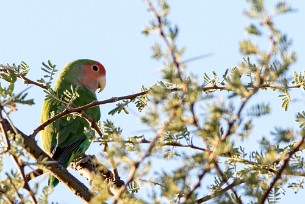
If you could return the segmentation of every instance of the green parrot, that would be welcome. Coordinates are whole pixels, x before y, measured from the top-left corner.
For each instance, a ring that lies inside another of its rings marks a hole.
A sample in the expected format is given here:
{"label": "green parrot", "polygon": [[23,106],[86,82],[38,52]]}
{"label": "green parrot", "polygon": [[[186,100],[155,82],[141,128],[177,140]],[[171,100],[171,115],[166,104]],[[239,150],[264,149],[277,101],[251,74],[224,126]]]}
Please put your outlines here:
{"label": "green parrot", "polygon": [[[84,128],[90,129],[90,125],[84,118],[78,117],[72,118],[62,117],[44,128],[41,132],[41,141],[43,150],[50,155],[53,159],[58,161],[63,167],[67,168],[72,161],[87,150],[90,144],[89,138],[84,133]],[[72,62],[65,66],[57,80],[54,91],[60,95],[63,95],[64,90],[69,90],[72,85],[75,89],[77,86],[77,93],[80,95],[72,103],[77,106],[82,106],[97,100],[95,92],[98,88],[100,93],[105,88],[106,82],[106,71],[103,65],[99,62],[87,59],[81,59]],[[57,113],[59,104],[50,99],[46,98],[42,108],[41,123],[43,123]],[[100,110],[98,106],[91,108],[84,111],[93,121],[100,121]],[[52,174],[49,179],[49,185],[56,186],[59,182]]]}

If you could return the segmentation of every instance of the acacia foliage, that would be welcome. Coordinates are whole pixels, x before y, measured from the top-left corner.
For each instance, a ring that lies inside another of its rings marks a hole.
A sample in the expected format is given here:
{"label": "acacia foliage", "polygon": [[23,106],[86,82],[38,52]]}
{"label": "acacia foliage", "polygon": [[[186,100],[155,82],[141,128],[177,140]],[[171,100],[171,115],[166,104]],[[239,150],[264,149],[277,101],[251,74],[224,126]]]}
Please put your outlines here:
{"label": "acacia foliage", "polygon": [[[276,123],[269,124],[272,137],[262,137],[254,150],[249,150],[239,141],[247,142],[252,138],[256,120],[272,113],[272,108],[265,100],[255,104],[250,102],[262,91],[277,94],[282,103],[283,111],[289,111],[289,105],[294,98],[292,90],[305,90],[305,73],[294,72],[292,76],[288,75],[291,67],[297,60],[296,53],[290,50],[293,41],[274,24],[274,17],[294,11],[283,1],[279,1],[269,13],[261,0],[248,0],[249,8],[245,13],[250,20],[250,24],[246,28],[249,38],[240,42],[240,51],[244,56],[240,63],[220,75],[215,72],[198,75],[187,72],[187,67],[190,60],[181,60],[185,49],[177,44],[178,27],[169,20],[170,7],[165,0],[154,2],[146,0],[146,4],[153,16],[151,21],[143,30],[143,35],[158,35],[160,39],[152,45],[152,58],[162,62],[162,79],[150,87],[142,87],[139,93],[93,104],[100,105],[111,102],[116,102],[116,107],[109,111],[109,115],[128,114],[128,106],[134,105],[141,114],[141,120],[151,131],[149,135],[145,133],[125,138],[123,129],[115,126],[114,121],[108,120],[93,127],[99,134],[94,137],[89,130],[84,130],[93,140],[100,143],[106,150],[115,175],[121,174],[128,175],[125,183],[114,196],[107,191],[107,186],[104,180],[99,178],[93,180],[90,187],[94,197],[90,202],[97,203],[111,199],[111,202],[126,202],[130,198],[123,193],[127,191],[139,199],[133,202],[145,202],[149,199],[155,203],[171,202],[180,203],[202,203],[212,200],[218,203],[266,203],[278,203],[282,196],[282,189],[292,188],[296,192],[304,187],[304,159],[303,154],[305,134],[303,130],[305,123],[305,112],[301,110],[296,116],[296,123],[299,123],[299,129],[276,127]],[[48,164],[44,159],[36,158],[36,164],[27,163],[29,157],[18,134],[13,134],[6,129],[2,119],[9,119],[9,115],[15,110],[16,105],[22,104],[33,105],[33,99],[27,99],[26,89],[23,93],[15,93],[14,86],[18,78],[45,90],[47,97],[50,97],[61,106],[61,112],[65,111],[72,117],[86,117],[78,112],[73,112],[73,100],[78,97],[77,91],[72,88],[68,90],[66,96],[60,96],[50,89],[56,66],[49,62],[43,64],[44,77],[36,81],[29,80],[26,76],[30,69],[23,61],[20,65],[1,66],[1,78],[7,82],[1,84],[0,92],[1,130],[1,165],[6,155],[11,155],[16,164],[16,170],[10,172],[0,169],[5,175],[0,184],[1,190],[0,200],[6,202],[46,202],[51,191],[47,188],[38,194],[39,183],[30,187],[23,177],[25,165],[43,166]],[[175,164],[172,171],[160,171],[158,165],[158,161],[164,161]],[[258,46],[260,41],[268,42],[268,46]],[[150,190],[145,193],[140,191],[148,185]],[[38,130],[30,136],[34,138]],[[203,184],[208,182],[208,188]]]}

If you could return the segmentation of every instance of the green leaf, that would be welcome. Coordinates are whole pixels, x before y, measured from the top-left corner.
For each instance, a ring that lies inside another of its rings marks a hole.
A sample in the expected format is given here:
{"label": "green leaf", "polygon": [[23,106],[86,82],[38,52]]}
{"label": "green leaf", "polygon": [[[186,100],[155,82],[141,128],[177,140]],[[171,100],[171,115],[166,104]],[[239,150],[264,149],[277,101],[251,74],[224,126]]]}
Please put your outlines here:
{"label": "green leaf", "polygon": [[278,14],[282,14],[293,11],[293,10],[289,5],[288,7],[285,1],[280,1],[276,4],[275,9],[275,13]]}
{"label": "green leaf", "polygon": [[19,66],[18,65],[19,70],[19,74],[23,76],[26,76],[30,69],[30,67],[23,61],[22,60]]}
{"label": "green leaf", "polygon": [[173,26],[175,27],[170,27],[169,30],[169,37],[173,40],[177,37],[178,33],[179,30],[177,26]]}
{"label": "green leaf", "polygon": [[248,113],[249,117],[250,116],[260,117],[266,115],[270,113],[270,106],[267,104],[261,103],[263,104],[258,104],[254,106],[253,105]]}
{"label": "green leaf", "polygon": [[131,101],[127,100],[123,100],[123,103],[120,103],[116,104],[116,108],[115,108],[108,112],[109,116],[110,115],[120,114],[122,111],[126,114],[129,114],[128,110],[126,108]]}
{"label": "green leaf", "polygon": [[240,45],[240,52],[245,55],[257,54],[258,53],[258,49],[256,45],[253,45],[255,44],[251,41],[249,40],[245,40],[241,42],[240,41],[239,47]]}
{"label": "green leaf", "polygon": [[7,73],[9,74],[5,73],[0,73],[0,78],[1,78],[10,83],[15,83],[17,79],[17,78],[14,73]]}
{"label": "green leaf", "polygon": [[116,127],[113,122],[107,119],[107,120],[103,122],[102,131],[103,129],[103,138],[101,139],[110,140],[108,139],[113,139],[120,135],[121,135],[122,131],[123,131],[120,127]]}
{"label": "green leaf", "polygon": [[296,122],[299,122],[300,124],[300,128],[301,128],[305,127],[305,111],[304,111],[297,113],[296,120]]}
{"label": "green leaf", "polygon": [[56,69],[56,65],[53,65],[49,59],[47,63],[43,62],[42,63],[43,67],[41,67],[41,70],[46,73],[44,76],[44,78],[48,78],[48,80],[45,80],[41,79],[38,81],[44,81],[46,86],[50,87],[51,84],[54,76],[55,74],[58,70]]}
{"label": "green leaf", "polygon": [[152,46],[153,53],[152,56],[152,58],[156,59],[160,59],[162,56],[163,55],[160,44],[156,43]]}
{"label": "green leaf", "polygon": [[168,15],[169,11],[169,6],[166,1],[162,0],[161,2],[160,0],[160,5],[162,12],[161,13],[161,17],[164,18]]}
{"label": "green leaf", "polygon": [[152,29],[149,27],[145,27],[142,31],[143,34],[147,36],[148,35],[152,32]]}
{"label": "green leaf", "polygon": [[288,107],[291,100],[290,95],[288,91],[284,91],[284,94],[279,95],[279,96],[277,97],[282,98],[282,106],[286,112],[288,109]]}
{"label": "green leaf", "polygon": [[71,84],[70,89],[71,90],[66,90],[63,92],[64,98],[65,100],[71,102],[75,100],[75,99],[79,97],[79,95],[77,91],[78,89],[78,87],[73,87]]}
{"label": "green leaf", "polygon": [[255,36],[260,36],[261,35],[261,31],[253,24],[249,25],[247,28],[246,26],[246,31],[248,34],[257,35]]}

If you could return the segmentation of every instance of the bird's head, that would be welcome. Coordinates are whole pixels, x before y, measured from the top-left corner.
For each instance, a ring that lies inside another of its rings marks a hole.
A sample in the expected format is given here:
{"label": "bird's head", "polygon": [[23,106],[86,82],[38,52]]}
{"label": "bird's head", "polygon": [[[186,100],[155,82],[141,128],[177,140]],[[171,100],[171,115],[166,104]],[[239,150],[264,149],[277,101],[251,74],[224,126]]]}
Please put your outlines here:
{"label": "bird's head", "polygon": [[70,82],[76,82],[76,85],[80,86],[85,87],[93,92],[97,90],[100,92],[105,88],[106,84],[106,71],[103,65],[99,62],[92,60],[85,59],[82,59],[72,62],[65,67],[68,68],[64,71],[71,72],[67,78]]}
{"label": "bird's head", "polygon": [[91,61],[93,62],[88,62],[83,64],[80,73],[81,74],[80,81],[79,81],[82,85],[91,90],[95,92],[98,88],[99,89],[98,92],[100,92],[105,88],[106,84],[106,71],[103,65],[100,63],[96,61]]}

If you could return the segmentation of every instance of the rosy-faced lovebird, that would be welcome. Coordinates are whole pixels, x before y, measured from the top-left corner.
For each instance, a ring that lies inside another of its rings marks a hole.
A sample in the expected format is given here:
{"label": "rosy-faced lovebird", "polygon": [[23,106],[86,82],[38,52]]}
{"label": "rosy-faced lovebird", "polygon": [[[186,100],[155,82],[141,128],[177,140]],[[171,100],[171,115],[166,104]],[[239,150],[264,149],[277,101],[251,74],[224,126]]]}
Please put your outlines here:
{"label": "rosy-faced lovebird", "polygon": [[[44,128],[41,132],[42,149],[47,153],[63,167],[67,168],[72,161],[87,150],[90,144],[90,141],[88,137],[85,133],[85,128],[90,129],[90,125],[87,120],[79,116],[75,117],[70,117],[66,116],[59,119]],[[96,61],[85,59],[81,59],[70,63],[64,67],[57,80],[54,90],[59,96],[62,96],[66,90],[71,90],[71,85],[75,91],[76,89],[79,96],[72,102],[75,106],[82,106],[97,100],[95,92],[98,88],[100,92],[105,88],[106,82],[106,72],[104,66],[100,63]],[[55,102],[49,97],[45,99],[42,110],[41,123],[43,123],[59,112],[59,106],[62,104]],[[98,106],[91,108],[84,111],[91,119],[97,122],[100,118],[100,110]],[[59,182],[52,174],[49,179],[49,185],[56,186]]]}

